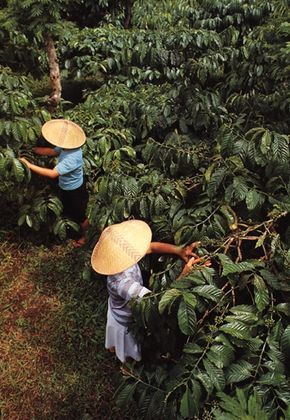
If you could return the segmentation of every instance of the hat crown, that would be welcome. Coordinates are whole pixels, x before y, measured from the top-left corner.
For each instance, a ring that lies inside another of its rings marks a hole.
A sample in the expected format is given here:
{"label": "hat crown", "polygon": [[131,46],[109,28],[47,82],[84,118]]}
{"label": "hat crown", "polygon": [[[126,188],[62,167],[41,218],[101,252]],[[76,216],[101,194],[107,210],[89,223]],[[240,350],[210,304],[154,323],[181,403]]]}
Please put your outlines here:
{"label": "hat crown", "polygon": [[102,233],[93,251],[91,261],[94,270],[102,274],[115,274],[123,271],[138,262],[146,253],[151,242],[152,234],[150,227],[144,222],[139,220],[130,220],[125,222],[124,222],[107,227]]}
{"label": "hat crown", "polygon": [[54,119],[46,122],[42,127],[42,134],[45,139],[50,143],[56,146],[63,148],[70,149],[77,148],[83,145],[86,139],[85,133],[80,126],[71,121],[64,119]]}
{"label": "hat crown", "polygon": [[140,251],[132,241],[132,238],[127,238],[122,235],[122,232],[118,232],[118,230],[113,228],[115,226],[111,226],[104,230],[103,235],[103,240],[107,240],[106,239],[107,236],[110,242],[114,241],[114,245],[115,245],[119,247],[128,257],[133,259],[135,260],[139,259],[143,257],[143,255]]}

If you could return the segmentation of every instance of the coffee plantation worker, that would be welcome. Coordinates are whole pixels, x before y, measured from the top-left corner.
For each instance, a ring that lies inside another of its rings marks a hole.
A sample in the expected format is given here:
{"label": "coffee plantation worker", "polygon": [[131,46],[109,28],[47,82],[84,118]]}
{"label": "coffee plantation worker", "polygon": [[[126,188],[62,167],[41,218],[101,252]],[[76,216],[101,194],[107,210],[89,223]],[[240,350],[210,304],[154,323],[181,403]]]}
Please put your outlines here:
{"label": "coffee plantation worker", "polygon": [[146,294],[152,292],[143,285],[143,281],[138,262],[142,258],[147,254],[153,253],[168,254],[175,254],[187,262],[191,256],[193,260],[197,257],[193,250],[199,243],[195,243],[183,248],[171,244],[158,242],[151,242],[152,235],[150,227],[144,222],[139,220],[130,220],[121,223],[112,225],[104,229],[98,241],[93,250],[91,258],[91,263],[94,270],[98,273],[107,275],[107,287],[109,294],[106,331],[105,347],[116,354],[119,360],[124,363],[128,357],[137,361],[141,360],[141,354],[140,347],[133,335],[128,329],[132,320],[132,312],[129,303],[130,299],[135,298],[141,298]]}
{"label": "coffee plantation worker", "polygon": [[60,189],[60,196],[64,209],[64,213],[74,221],[80,225],[81,237],[75,242],[75,246],[80,246],[84,245],[89,224],[86,214],[86,209],[88,201],[88,193],[85,185],[83,173],[83,159],[81,146],[85,143],[86,137],[84,131],[78,125],[71,121],[63,119],[54,119],[45,123],[42,127],[42,134],[45,139],[54,146],[57,146],[53,148],[47,147],[36,147],[33,149],[36,154],[43,156],[58,156],[58,164],[52,169],[41,167],[31,163],[25,158],[19,158],[23,163],[27,165],[29,169],[39,175],[53,179],[58,177],[58,181]]}

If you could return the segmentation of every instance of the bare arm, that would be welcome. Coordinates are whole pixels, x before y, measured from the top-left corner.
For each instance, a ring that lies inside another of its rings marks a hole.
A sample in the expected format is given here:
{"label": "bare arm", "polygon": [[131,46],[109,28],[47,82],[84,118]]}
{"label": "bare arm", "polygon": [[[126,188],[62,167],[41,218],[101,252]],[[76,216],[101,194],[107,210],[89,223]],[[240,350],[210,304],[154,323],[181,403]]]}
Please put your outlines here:
{"label": "bare arm", "polygon": [[57,156],[58,154],[58,152],[51,148],[47,147],[34,147],[33,150],[36,154],[43,156]]}
{"label": "bare arm", "polygon": [[27,159],[23,158],[18,159],[25,164],[30,170],[38,174],[39,175],[44,176],[50,178],[56,178],[60,175],[59,174],[55,168],[54,169],[44,168],[30,163]]}
{"label": "bare arm", "polygon": [[201,266],[211,266],[211,262],[208,256],[204,256],[200,257],[192,251],[200,245],[200,242],[194,242],[187,246],[183,248],[178,246],[166,243],[156,242],[152,242],[146,254],[154,253],[167,254],[173,254],[178,256],[184,260],[186,264],[184,266],[182,271],[176,280],[180,280],[184,276],[192,269],[195,264],[201,263]]}
{"label": "bare arm", "polygon": [[196,257],[196,255],[193,251],[199,244],[199,242],[195,242],[183,248],[178,246],[166,243],[158,242],[151,242],[150,246],[147,252],[147,254],[153,253],[168,254],[173,254],[178,256],[182,258],[186,263],[190,257]]}

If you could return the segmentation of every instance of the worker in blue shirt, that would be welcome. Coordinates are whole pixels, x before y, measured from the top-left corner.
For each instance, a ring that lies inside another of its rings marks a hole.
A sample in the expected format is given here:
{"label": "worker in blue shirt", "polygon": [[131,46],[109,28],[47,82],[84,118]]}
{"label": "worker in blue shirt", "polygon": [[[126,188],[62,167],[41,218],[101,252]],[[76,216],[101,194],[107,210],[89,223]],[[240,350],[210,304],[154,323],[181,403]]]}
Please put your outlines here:
{"label": "worker in blue shirt", "polygon": [[70,218],[80,225],[81,233],[81,237],[73,245],[80,246],[84,245],[86,238],[86,233],[89,226],[89,222],[86,216],[86,209],[88,201],[88,193],[85,185],[83,173],[83,159],[81,146],[85,143],[86,136],[83,130],[76,124],[71,121],[62,119],[56,119],[46,122],[42,127],[42,133],[44,138],[50,143],[56,147],[52,148],[48,147],[36,147],[33,149],[36,154],[43,156],[58,156],[58,164],[52,169],[41,167],[33,164],[25,158],[19,158],[23,163],[27,165],[30,170],[40,175],[53,179],[58,177],[58,179],[64,211]]}

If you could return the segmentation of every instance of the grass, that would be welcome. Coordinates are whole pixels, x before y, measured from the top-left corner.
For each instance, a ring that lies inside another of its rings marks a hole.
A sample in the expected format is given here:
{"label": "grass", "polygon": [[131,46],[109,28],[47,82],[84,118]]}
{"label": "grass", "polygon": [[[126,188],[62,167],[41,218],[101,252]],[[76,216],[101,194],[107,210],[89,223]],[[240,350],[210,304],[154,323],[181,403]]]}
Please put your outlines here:
{"label": "grass", "polygon": [[90,252],[73,249],[70,245],[36,245],[31,242],[17,239],[10,233],[1,231],[0,254],[1,265],[0,280],[0,418],[17,420],[46,419],[135,419],[134,407],[128,409],[128,413],[120,412],[114,401],[114,395],[120,376],[120,363],[104,349],[104,338],[107,298],[104,279],[94,277],[90,270],[89,257]]}

